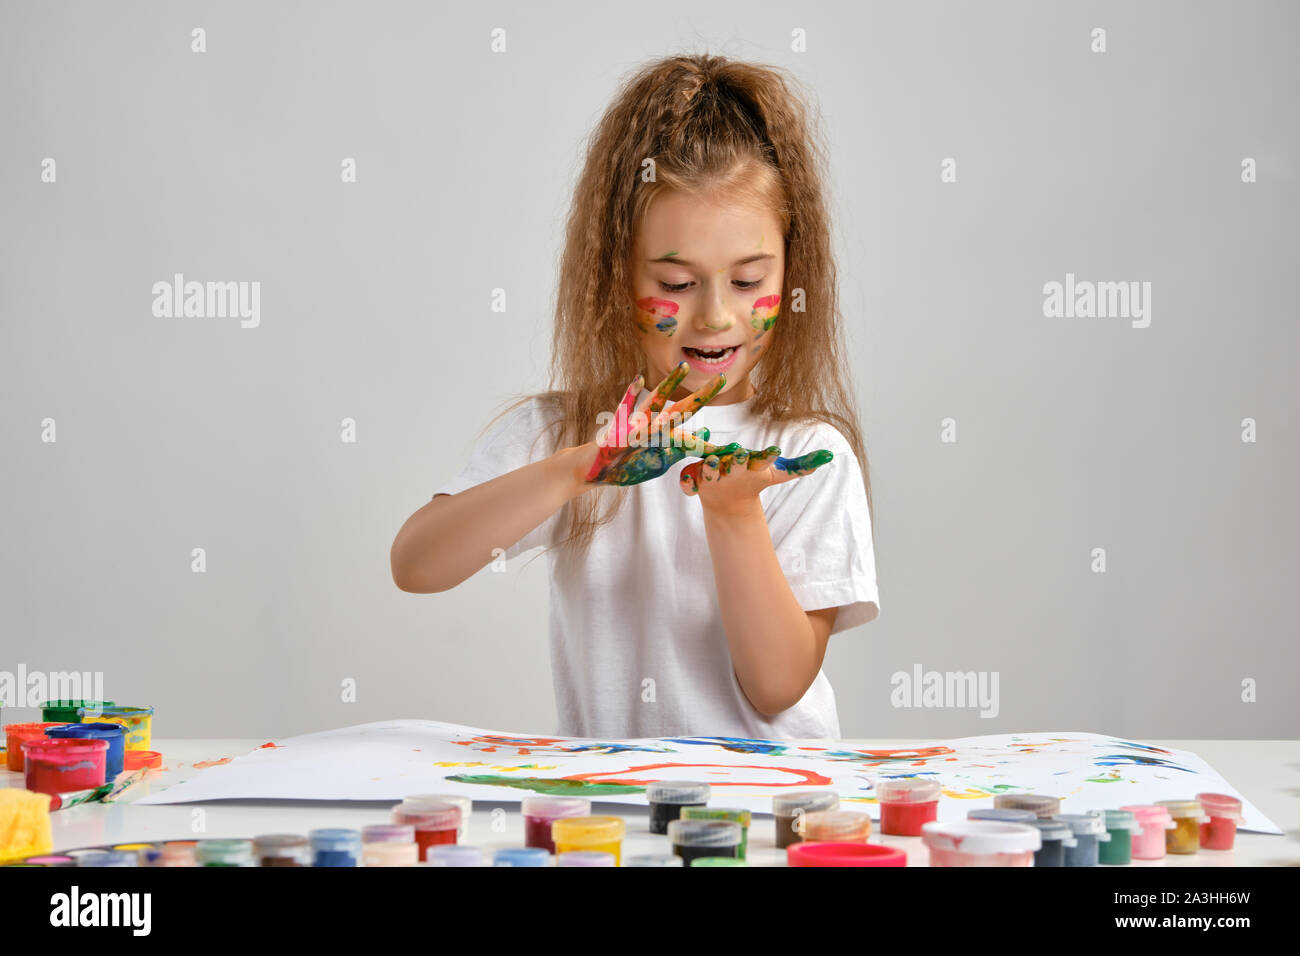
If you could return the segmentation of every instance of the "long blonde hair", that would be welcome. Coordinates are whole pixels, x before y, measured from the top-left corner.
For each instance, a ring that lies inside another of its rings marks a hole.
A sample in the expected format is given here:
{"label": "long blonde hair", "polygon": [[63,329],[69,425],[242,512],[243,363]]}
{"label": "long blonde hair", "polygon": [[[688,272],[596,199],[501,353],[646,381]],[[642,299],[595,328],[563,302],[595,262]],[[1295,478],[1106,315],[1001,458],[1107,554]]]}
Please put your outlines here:
{"label": "long blonde hair", "polygon": [[[828,210],[822,191],[827,152],[808,121],[806,109],[783,70],[702,54],[667,57],[640,66],[626,81],[589,138],[568,221],[556,297],[549,390],[519,398],[492,421],[536,397],[554,424],[548,451],[593,441],[600,412],[612,412],[630,382],[647,368],[635,332],[631,266],[636,230],[653,197],[666,189],[760,205],[775,212],[784,226],[785,264],[781,317],[772,330],[767,358],[752,371],[754,415],[769,421],[824,421],[841,431],[859,461],[869,505],[872,509],[869,469],[843,348]],[[565,505],[568,534],[560,543],[584,552],[596,528],[614,518],[628,489],[602,485]],[[792,289],[802,289],[805,311],[787,311]],[[644,160],[654,159],[654,181],[642,181]]]}

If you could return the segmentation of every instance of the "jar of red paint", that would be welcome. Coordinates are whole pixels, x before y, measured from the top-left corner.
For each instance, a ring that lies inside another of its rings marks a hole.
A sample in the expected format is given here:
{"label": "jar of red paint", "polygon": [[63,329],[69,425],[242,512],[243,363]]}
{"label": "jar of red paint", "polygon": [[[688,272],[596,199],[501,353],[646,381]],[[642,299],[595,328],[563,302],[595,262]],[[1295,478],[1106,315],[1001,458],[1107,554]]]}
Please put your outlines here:
{"label": "jar of red paint", "polygon": [[1196,797],[1209,821],[1200,823],[1200,847],[1204,849],[1225,850],[1232,850],[1234,846],[1236,829],[1244,820],[1241,800],[1231,795],[1215,793],[1198,793]]}
{"label": "jar of red paint", "polygon": [[875,781],[875,792],[881,808],[881,832],[890,835],[919,836],[925,823],[937,820],[938,802],[942,786],[935,780],[909,777],[879,779]]}
{"label": "jar of red paint", "polygon": [[25,788],[30,791],[49,794],[56,794],[79,790],[98,788],[105,784],[108,740],[89,738],[48,738],[26,741],[22,744],[25,768]]}

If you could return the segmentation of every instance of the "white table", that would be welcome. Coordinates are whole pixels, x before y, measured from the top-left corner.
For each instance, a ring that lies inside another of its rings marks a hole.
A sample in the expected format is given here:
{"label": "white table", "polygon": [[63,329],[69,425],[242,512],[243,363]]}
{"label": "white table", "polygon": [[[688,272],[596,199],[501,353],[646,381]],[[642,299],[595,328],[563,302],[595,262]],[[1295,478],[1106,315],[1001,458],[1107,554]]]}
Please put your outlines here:
{"label": "white table", "polygon": [[[249,739],[157,739],[151,747],[164,755],[164,766],[111,804],[90,803],[53,812],[54,851],[121,843],[213,838],[249,838],[268,833],[301,833],[320,827],[359,827],[372,823],[387,823],[392,802],[269,800],[227,800],[190,804],[134,806],[132,801],[150,790],[193,775],[194,763],[241,755],[261,746],[268,738]],[[1300,741],[1153,740],[1152,745],[1196,752],[1286,833],[1279,835],[1238,832],[1234,851],[1207,851],[1155,861],[1134,861],[1133,866],[1227,866],[1300,864],[1300,843],[1297,839],[1300,807]],[[483,848],[488,859],[494,849],[523,845],[523,825],[518,802],[477,801],[463,842]],[[622,854],[671,853],[667,837],[648,833],[648,809],[595,801],[592,812],[624,817],[628,824]],[[748,859],[752,865],[785,865],[785,851],[775,848],[773,817],[756,815],[749,832]],[[909,865],[928,865],[928,855],[919,838],[882,835],[873,829],[871,841],[906,849]],[[909,740],[854,740],[838,741],[855,747],[900,748],[917,743]],[[23,786],[23,775],[5,771],[0,786]]]}

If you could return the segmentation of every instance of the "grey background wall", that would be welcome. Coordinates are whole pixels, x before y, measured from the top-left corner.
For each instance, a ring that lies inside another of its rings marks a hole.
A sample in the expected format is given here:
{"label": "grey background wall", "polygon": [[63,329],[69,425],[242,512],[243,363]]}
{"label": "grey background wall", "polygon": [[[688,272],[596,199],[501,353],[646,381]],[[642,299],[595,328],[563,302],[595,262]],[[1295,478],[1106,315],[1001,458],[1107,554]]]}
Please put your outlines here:
{"label": "grey background wall", "polygon": [[[276,736],[404,715],[543,734],[555,721],[546,640],[546,561],[521,559],[439,596],[405,595],[391,583],[387,551],[400,524],[464,461],[481,426],[512,394],[544,388],[555,265],[580,144],[625,72],[652,55],[707,51],[789,67],[814,93],[829,136],[842,293],[873,477],[881,617],[832,641],[826,661],[846,736],[930,738],[1022,730],[1087,730],[1133,737],[1296,737],[1297,423],[1297,85],[1295,5],[1267,3],[609,4],[239,3],[5,3],[0,4],[0,281],[1,669],[103,671],[109,698],[157,705],[160,736]],[[1151,282],[1151,322],[1043,316],[1043,285],[1070,274],[1091,281]],[[155,317],[151,286],[178,273],[193,281],[261,282],[260,320]],[[893,707],[892,674],[922,669],[998,673],[999,710]],[[506,29],[507,53],[489,52],[494,27]],[[791,30],[807,30],[807,53],[790,51]],[[190,52],[193,28],[206,29],[207,53]],[[489,310],[495,287],[507,289],[507,313]],[[1089,50],[1095,27],[1106,29],[1107,52]],[[357,183],[340,181],[346,158],[357,161]],[[957,161],[955,184],[939,178],[946,157]],[[1106,549],[1107,572],[1093,571],[1093,548]],[[346,418],[356,420],[356,443],[339,439]],[[1258,182],[1242,183],[1244,159],[1257,164]],[[57,162],[57,182],[41,182],[45,159]],[[1244,418],[1257,422],[1257,441],[1242,442]],[[42,441],[43,420],[56,421],[57,442]]]}

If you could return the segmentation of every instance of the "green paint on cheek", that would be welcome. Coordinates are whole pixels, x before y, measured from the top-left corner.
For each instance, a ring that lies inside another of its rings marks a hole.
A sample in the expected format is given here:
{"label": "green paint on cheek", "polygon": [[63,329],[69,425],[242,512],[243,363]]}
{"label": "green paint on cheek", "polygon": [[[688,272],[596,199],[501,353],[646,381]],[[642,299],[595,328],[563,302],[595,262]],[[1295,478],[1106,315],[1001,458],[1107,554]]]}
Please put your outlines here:
{"label": "green paint on cheek", "polygon": [[751,315],[751,326],[761,335],[772,328],[779,313],[780,294],[774,294],[756,300],[753,305]]}

